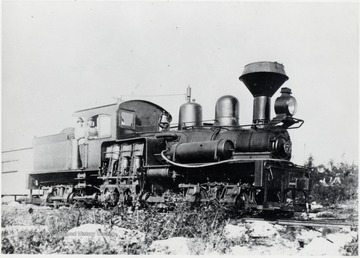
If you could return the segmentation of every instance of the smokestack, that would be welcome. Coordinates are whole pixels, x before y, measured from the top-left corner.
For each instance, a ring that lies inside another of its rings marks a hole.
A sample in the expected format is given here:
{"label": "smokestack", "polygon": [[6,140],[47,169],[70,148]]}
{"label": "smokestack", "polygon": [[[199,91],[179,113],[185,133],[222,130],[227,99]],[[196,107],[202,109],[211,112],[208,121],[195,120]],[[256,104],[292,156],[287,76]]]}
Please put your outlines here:
{"label": "smokestack", "polygon": [[285,74],[284,65],[274,62],[257,62],[246,65],[244,68],[243,74],[239,78],[247,87],[254,97],[253,114],[253,123],[255,124],[262,125],[268,123],[270,120],[271,102],[271,98],[274,94],[289,77]]}

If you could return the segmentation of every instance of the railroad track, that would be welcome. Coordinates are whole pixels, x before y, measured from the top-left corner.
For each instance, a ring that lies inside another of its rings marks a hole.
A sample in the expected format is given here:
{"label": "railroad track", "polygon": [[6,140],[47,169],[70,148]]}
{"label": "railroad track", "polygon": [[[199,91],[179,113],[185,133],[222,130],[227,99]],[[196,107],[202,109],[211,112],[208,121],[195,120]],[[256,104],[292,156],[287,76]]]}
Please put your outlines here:
{"label": "railroad track", "polygon": [[351,223],[347,222],[344,222],[344,220],[335,219],[327,220],[305,220],[287,219],[283,219],[269,220],[262,218],[245,218],[241,219],[245,222],[249,222],[264,221],[274,224],[280,225],[284,225],[298,227],[319,227],[340,228],[357,228],[358,226],[359,225],[355,222]]}

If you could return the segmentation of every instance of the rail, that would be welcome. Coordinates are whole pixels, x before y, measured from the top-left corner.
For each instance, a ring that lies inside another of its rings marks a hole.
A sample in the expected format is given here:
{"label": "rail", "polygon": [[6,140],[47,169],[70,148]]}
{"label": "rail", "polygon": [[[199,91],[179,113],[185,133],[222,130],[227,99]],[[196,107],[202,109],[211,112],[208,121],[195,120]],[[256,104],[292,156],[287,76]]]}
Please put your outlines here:
{"label": "rail", "polygon": [[267,220],[263,218],[243,218],[242,221],[247,222],[265,221],[271,223],[271,224],[284,225],[292,226],[297,227],[318,227],[339,228],[357,228],[359,223],[355,222],[351,223],[347,222],[342,222],[344,221],[339,219],[335,220],[298,220],[292,219],[284,220],[286,219]]}

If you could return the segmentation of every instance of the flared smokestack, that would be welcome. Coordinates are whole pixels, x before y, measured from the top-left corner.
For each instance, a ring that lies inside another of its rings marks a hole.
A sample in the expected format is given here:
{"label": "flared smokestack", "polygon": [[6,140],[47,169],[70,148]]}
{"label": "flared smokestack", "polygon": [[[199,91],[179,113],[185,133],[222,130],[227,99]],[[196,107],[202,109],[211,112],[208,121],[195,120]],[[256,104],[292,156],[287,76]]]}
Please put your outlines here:
{"label": "flared smokestack", "polygon": [[285,74],[284,65],[274,62],[257,62],[246,65],[242,74],[239,79],[245,84],[254,97],[253,122],[255,124],[264,124],[270,122],[271,98],[274,94],[289,77]]}

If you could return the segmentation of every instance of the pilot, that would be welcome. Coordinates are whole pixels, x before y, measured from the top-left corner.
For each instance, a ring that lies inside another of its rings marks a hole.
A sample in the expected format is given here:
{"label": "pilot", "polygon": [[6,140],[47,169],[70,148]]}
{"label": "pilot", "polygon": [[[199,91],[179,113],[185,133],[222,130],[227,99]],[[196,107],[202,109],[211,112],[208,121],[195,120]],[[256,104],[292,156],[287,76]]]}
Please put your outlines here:
{"label": "pilot", "polygon": [[88,139],[93,139],[97,138],[98,134],[97,128],[95,127],[95,123],[93,118],[89,118],[87,122],[86,134]]}
{"label": "pilot", "polygon": [[84,121],[80,116],[77,121],[77,125],[75,129],[75,138],[78,142],[78,147],[80,156],[81,164],[81,166],[82,170],[85,166],[85,132]]}

